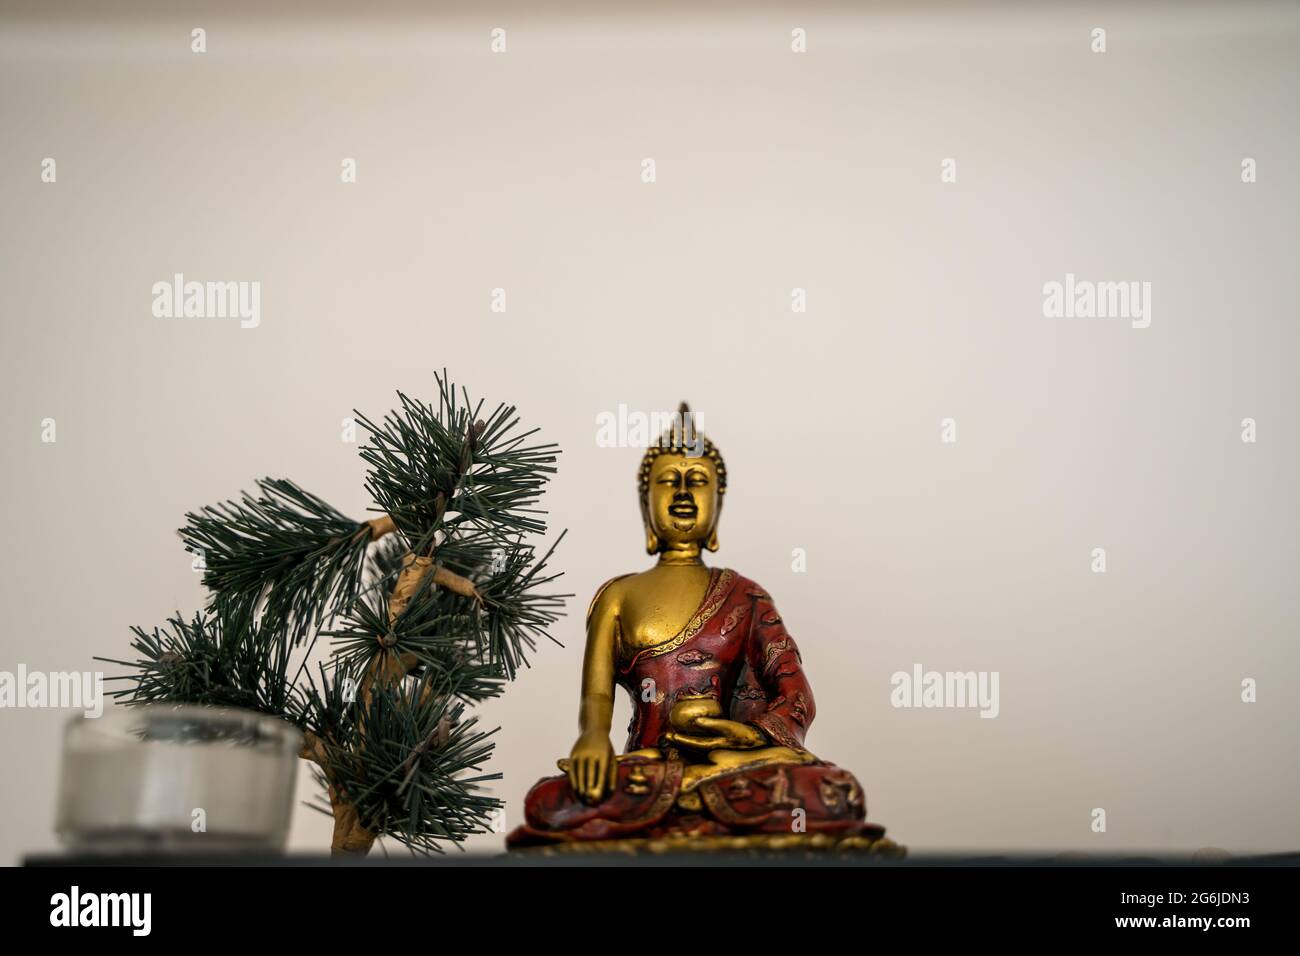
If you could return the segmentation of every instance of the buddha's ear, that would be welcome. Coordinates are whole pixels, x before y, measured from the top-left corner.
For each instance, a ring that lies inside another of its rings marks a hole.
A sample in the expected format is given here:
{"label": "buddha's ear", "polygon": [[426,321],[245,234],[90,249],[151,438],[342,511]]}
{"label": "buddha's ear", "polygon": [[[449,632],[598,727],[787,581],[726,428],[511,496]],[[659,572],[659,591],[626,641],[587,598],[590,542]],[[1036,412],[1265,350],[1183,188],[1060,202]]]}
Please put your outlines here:
{"label": "buddha's ear", "polygon": [[711,532],[704,546],[709,552],[717,552],[719,548],[719,543],[717,529],[720,519],[722,503],[720,495],[717,504],[717,511]]}
{"label": "buddha's ear", "polygon": [[644,498],[641,503],[641,511],[646,537],[646,550],[649,555],[657,554],[661,548],[661,544],[652,527],[647,505]]}

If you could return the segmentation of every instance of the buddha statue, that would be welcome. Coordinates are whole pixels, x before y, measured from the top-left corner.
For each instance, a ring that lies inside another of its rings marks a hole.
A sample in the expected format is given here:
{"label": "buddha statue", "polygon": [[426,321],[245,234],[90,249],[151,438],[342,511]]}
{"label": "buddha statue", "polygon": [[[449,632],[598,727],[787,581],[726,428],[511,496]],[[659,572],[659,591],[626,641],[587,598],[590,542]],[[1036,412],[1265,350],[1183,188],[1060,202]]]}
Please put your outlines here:
{"label": "buddha statue", "polygon": [[[647,552],[657,558],[653,568],[611,579],[598,590],[587,613],[578,738],[568,758],[557,762],[563,774],[543,779],[526,794],[524,823],[507,836],[510,849],[541,847],[560,850],[843,848],[895,855],[903,851],[884,837],[884,828],[865,822],[865,794],[854,775],[812,755],[804,741],[815,714],[814,700],[798,650],[767,590],[732,570],[706,566],[702,554],[719,548],[718,521],[729,478],[721,453],[705,436],[694,433],[690,412],[683,403],[678,426],[648,448],[639,467],[638,488]],[[610,737],[616,684],[630,693],[634,710],[624,754],[616,755]]]}

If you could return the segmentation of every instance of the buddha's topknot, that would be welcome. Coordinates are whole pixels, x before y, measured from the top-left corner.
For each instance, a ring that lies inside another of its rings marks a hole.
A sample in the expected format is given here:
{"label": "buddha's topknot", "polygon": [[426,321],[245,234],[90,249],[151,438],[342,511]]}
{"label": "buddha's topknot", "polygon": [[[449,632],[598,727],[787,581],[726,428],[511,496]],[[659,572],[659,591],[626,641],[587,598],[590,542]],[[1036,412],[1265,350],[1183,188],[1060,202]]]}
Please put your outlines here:
{"label": "buddha's topknot", "polygon": [[648,447],[641,461],[638,476],[638,494],[642,502],[647,501],[650,482],[650,473],[654,461],[660,454],[694,454],[698,451],[696,457],[709,458],[714,464],[717,475],[719,496],[725,494],[727,483],[727,475],[725,463],[718,449],[707,437],[695,430],[694,417],[685,401],[679,405],[677,420],[659,439]]}

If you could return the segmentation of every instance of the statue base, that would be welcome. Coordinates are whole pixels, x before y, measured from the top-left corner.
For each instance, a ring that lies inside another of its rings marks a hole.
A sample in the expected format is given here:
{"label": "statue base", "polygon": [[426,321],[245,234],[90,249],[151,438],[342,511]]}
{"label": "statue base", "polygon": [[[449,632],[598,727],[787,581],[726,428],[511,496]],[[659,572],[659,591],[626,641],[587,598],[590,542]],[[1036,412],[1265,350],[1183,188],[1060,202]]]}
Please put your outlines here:
{"label": "statue base", "polygon": [[509,847],[509,853],[544,856],[559,856],[596,854],[617,855],[742,854],[819,854],[862,856],[903,859],[908,849],[883,836],[883,829],[879,834],[859,833],[844,835],[827,834],[757,833],[737,835],[670,835],[648,838],[633,837],[603,840],[569,841]]}

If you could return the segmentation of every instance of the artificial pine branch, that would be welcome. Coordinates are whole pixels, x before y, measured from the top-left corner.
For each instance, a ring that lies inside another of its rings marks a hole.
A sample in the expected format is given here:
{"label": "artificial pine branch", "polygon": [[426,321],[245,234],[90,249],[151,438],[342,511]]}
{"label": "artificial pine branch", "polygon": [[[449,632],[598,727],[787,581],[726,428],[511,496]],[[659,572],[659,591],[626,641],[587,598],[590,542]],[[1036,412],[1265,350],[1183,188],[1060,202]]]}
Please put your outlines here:
{"label": "artificial pine branch", "polygon": [[[461,719],[465,708],[434,682],[423,680],[376,687],[361,706],[358,719],[345,725],[344,734],[321,741],[318,772],[336,794],[343,795],[360,830],[389,835],[413,849],[438,853],[441,841],[459,841],[490,828],[490,815],[502,804],[482,790],[482,785],[501,776],[480,771],[494,749],[488,738],[496,731],[478,732],[476,718]],[[336,804],[330,811],[338,816]]]}
{"label": "artificial pine branch", "polygon": [[[367,853],[377,836],[387,835],[420,853],[484,830],[498,804],[480,785],[499,776],[480,769],[492,752],[491,732],[480,732],[465,708],[499,694],[562,613],[565,596],[543,592],[560,575],[545,572],[558,540],[539,557],[529,539],[547,528],[537,503],[555,469],[556,445],[528,443],[535,431],[521,431],[514,406],[500,406],[490,415],[440,375],[436,406],[399,394],[399,407],[377,423],[357,414],[370,436],[359,452],[369,467],[366,482],[380,517],[357,522],[287,480],[258,481],[258,493],[189,514],[181,535],[188,549],[203,554],[212,599],[206,612],[149,633],[135,628],[137,661],[124,663],[131,686],[114,692],[128,702],[208,703],[249,707],[293,721],[304,731],[303,757],[314,764],[335,821],[333,848],[336,853]],[[329,662],[308,667],[316,637],[331,639]]]}
{"label": "artificial pine branch", "polygon": [[131,668],[134,673],[110,679],[129,681],[128,686],[110,691],[110,695],[133,704],[165,702],[238,707],[283,717],[293,712],[294,686],[289,674],[290,661],[280,622],[267,618],[255,622],[252,617],[226,606],[197,613],[188,621],[178,614],[150,633],[138,627],[132,628],[137,659],[133,662],[96,658]]}
{"label": "artificial pine branch", "polygon": [[202,556],[205,568],[203,582],[222,601],[253,612],[263,605],[266,614],[287,622],[295,642],[355,599],[368,547],[376,532],[371,522],[356,522],[289,480],[265,478],[258,481],[259,495],[244,494],[240,502],[227,501],[186,515],[187,524],[178,532],[187,549]]}
{"label": "artificial pine branch", "polygon": [[455,387],[438,375],[439,399],[437,406],[399,394],[401,407],[376,423],[357,412],[357,422],[371,434],[359,453],[369,466],[366,485],[379,509],[390,515],[417,555],[431,554],[441,535],[453,535],[466,525],[500,534],[508,532],[545,533],[546,526],[535,506],[554,467],[559,448],[553,444],[523,445],[536,430],[515,434],[519,421],[514,406],[501,405],[485,420],[476,418],[484,403],[471,406],[468,395],[458,402]]}

